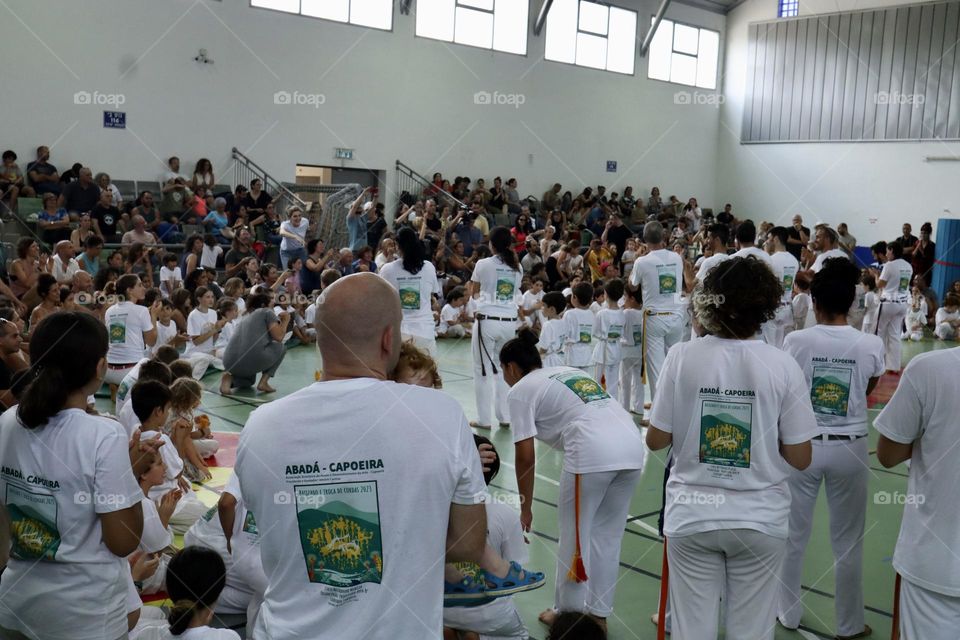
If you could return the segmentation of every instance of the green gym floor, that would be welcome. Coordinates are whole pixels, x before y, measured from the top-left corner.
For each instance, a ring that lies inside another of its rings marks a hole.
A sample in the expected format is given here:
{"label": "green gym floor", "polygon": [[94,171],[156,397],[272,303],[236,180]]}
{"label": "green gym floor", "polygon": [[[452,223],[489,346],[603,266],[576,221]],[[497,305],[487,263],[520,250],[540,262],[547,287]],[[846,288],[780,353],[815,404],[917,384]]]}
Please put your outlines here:
{"label": "green gym floor", "polygon": [[[664,452],[649,454],[641,482],[634,496],[625,530],[620,561],[621,570],[613,615],[608,621],[610,639],[655,639],[656,629],[649,619],[657,608],[663,553],[656,527],[661,501]],[[884,640],[890,638],[894,576],[891,561],[903,509],[895,500],[906,492],[907,470],[905,466],[884,470],[873,455],[878,435],[871,429],[870,441],[871,461],[864,550],[864,577],[866,621],[873,629],[873,638]],[[547,584],[541,589],[514,598],[533,638],[544,638],[546,629],[537,621],[538,613],[553,603],[558,528],[556,508],[562,456],[538,442],[538,461],[529,567],[546,572]],[[805,562],[803,580],[805,610],[799,631],[789,631],[777,626],[776,640],[830,638],[834,637],[834,583],[825,496],[820,498]],[[202,409],[209,413],[214,431],[239,433],[249,413],[265,400],[279,398],[313,382],[318,358],[312,345],[292,348],[272,383],[279,392],[268,397],[249,392],[228,398],[211,391],[204,394]],[[460,401],[469,419],[476,419],[469,340],[439,340],[440,366],[445,391]],[[502,459],[501,474],[494,480],[491,492],[507,501],[515,498],[516,485],[512,464],[514,455],[510,430],[494,428],[491,437]],[[956,345],[927,339],[919,343],[904,342],[904,364],[915,354]],[[870,412],[871,423],[895,386],[895,379],[883,379]],[[206,388],[217,390],[219,375],[208,375],[203,381]],[[102,410],[108,410],[108,400],[97,398]],[[215,493],[201,498],[213,505]]]}

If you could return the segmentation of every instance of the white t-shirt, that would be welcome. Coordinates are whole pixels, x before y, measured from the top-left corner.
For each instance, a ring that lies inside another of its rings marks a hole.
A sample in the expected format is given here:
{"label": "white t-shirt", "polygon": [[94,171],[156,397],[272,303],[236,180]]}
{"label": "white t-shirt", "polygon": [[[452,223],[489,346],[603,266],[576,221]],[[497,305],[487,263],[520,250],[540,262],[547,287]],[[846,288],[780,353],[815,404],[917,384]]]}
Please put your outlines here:
{"label": "white t-shirt", "polygon": [[53,259],[54,261],[53,275],[59,283],[63,284],[71,281],[76,273],[81,270],[78,262],[76,258],[70,258],[65,267],[62,260],[59,255],[54,255]]}
{"label": "white t-shirt", "polygon": [[162,293],[165,298],[169,297],[175,289],[179,288],[182,284],[183,280],[181,268],[178,266],[171,269],[163,265],[160,269],[160,288]]}
{"label": "white t-shirt", "polygon": [[216,269],[218,259],[223,253],[223,249],[218,243],[211,247],[210,245],[204,244],[202,249],[200,263],[200,267],[212,269]]}
{"label": "white t-shirt", "polygon": [[283,251],[292,251],[304,248],[305,242],[305,238],[309,225],[307,218],[301,217],[301,222],[299,226],[294,226],[290,220],[285,221],[281,223],[281,230],[285,231],[298,237],[300,240],[294,240],[286,236],[282,236],[280,249]]}
{"label": "white t-shirt", "polygon": [[158,553],[173,543],[173,533],[168,527],[164,527],[160,518],[156,503],[152,500],[146,499],[141,501],[144,524],[140,543],[138,549],[146,553]]}
{"label": "white t-shirt", "polygon": [[117,412],[116,419],[124,428],[127,434],[128,438],[133,436],[134,431],[140,426],[140,422],[133,410],[132,402],[126,402]]}
{"label": "white t-shirt", "polygon": [[379,274],[399,292],[403,316],[401,331],[403,333],[425,338],[432,338],[435,334],[435,326],[432,308],[432,296],[442,294],[434,265],[426,260],[418,274],[413,274],[405,269],[401,260],[386,264]]}
{"label": "white t-shirt", "polygon": [[624,333],[625,319],[623,310],[604,307],[595,315],[593,327],[593,335],[596,340],[592,357],[592,363],[597,364],[615,365],[621,361],[621,339]]}
{"label": "white t-shirt", "polygon": [[507,397],[515,443],[534,437],[564,453],[563,470],[574,474],[642,468],[645,449],[638,428],[624,408],[609,396],[595,380],[578,369],[564,366],[537,369],[527,374],[509,390]]}
{"label": "white t-shirt", "polygon": [[[499,554],[503,559],[516,562],[522,566],[528,561],[528,546],[525,542],[518,513],[508,505],[490,501],[486,504],[487,520],[487,544]],[[512,597],[499,598],[488,604],[475,607],[452,607],[444,608],[443,617],[444,625],[457,629],[474,630],[481,630],[493,624],[499,626],[518,614]]]}
{"label": "white t-shirt", "polygon": [[667,354],[650,417],[651,426],[672,434],[674,463],[666,490],[665,534],[669,537],[722,529],[751,529],[780,538],[787,538],[791,498],[787,478],[795,471],[782,457],[779,450],[780,442],[790,445],[804,443],[819,433],[809,398],[809,389],[798,364],[786,353],[759,340],[730,340],[708,335],[699,339],[674,345]]}
{"label": "white t-shirt", "polygon": [[565,350],[568,339],[568,323],[562,318],[548,319],[542,328],[537,346],[542,352],[542,362],[544,367],[562,366],[566,364]]}
{"label": "white t-shirt", "polygon": [[234,470],[230,475],[224,490],[236,499],[234,524],[231,539],[232,554],[227,551],[226,540],[219,516],[217,504],[213,506],[199,519],[191,527],[185,536],[184,543],[189,544],[197,542],[218,552],[224,560],[228,573],[227,582],[243,591],[250,591],[249,586],[244,588],[240,582],[231,579],[231,570],[235,559],[244,562],[248,553],[257,556],[254,566],[259,563],[259,533],[253,513],[246,508],[242,496],[238,479]]}
{"label": "white t-shirt", "polygon": [[774,271],[774,263],[770,254],[755,246],[749,246],[740,249],[730,256],[731,258],[736,257],[743,258],[752,257],[762,261]]}
{"label": "white t-shirt", "polygon": [[525,313],[524,324],[527,326],[532,326],[534,320],[538,318],[542,321],[542,315],[539,310],[533,311],[534,307],[541,302],[545,294],[542,290],[535,294],[531,289],[523,293],[521,300],[521,306]]}
{"label": "white t-shirt", "polygon": [[141,366],[150,359],[145,357],[138,361],[136,365],[125,375],[117,389],[116,400],[116,410],[119,411],[129,399],[129,395],[132,388],[138,379]]}
{"label": "white t-shirt", "polygon": [[460,320],[463,308],[454,307],[449,304],[445,304],[441,311],[438,331],[444,335],[450,328],[450,323],[456,322]]}
{"label": "white t-shirt", "polygon": [[[249,417],[240,438],[236,467],[244,500],[259,522],[262,565],[270,581],[257,623],[257,637],[316,637],[319,629],[331,637],[386,636],[404,638],[439,637],[442,621],[442,560],[451,503],[471,505],[481,501],[486,491],[474,439],[459,403],[438,390],[364,378],[315,383],[288,396],[257,408]],[[277,439],[277,424],[284,424],[284,438]]]}
{"label": "white t-shirt", "polygon": [[568,346],[565,350],[567,354],[567,364],[576,367],[583,367],[588,366],[592,363],[593,347],[592,343],[594,315],[589,309],[571,308],[564,312],[563,321],[567,324],[565,333]]}
{"label": "white t-shirt", "polygon": [[788,303],[792,301],[794,280],[799,270],[799,261],[790,253],[786,251],[781,251],[769,256],[772,264],[772,269],[782,285],[784,292],[781,302]]}
{"label": "white t-shirt", "polygon": [[639,309],[623,309],[624,317],[624,329],[621,344],[622,359],[635,358],[640,358],[641,356],[643,341],[643,311]]}
{"label": "white t-shirt", "polygon": [[479,260],[476,265],[471,278],[471,282],[480,283],[477,313],[493,317],[506,318],[517,318],[517,310],[521,297],[521,291],[522,270],[509,268],[498,255]]}
{"label": "white t-shirt", "polygon": [[633,286],[639,286],[643,295],[643,308],[659,312],[672,312],[679,313],[679,299],[683,289],[683,265],[682,258],[674,252],[666,249],[658,249],[636,260],[629,279]]}
{"label": "white t-shirt", "polygon": [[797,330],[812,327],[816,325],[816,319],[810,294],[805,292],[800,292],[793,296],[791,303],[795,326]]}
{"label": "white t-shirt", "polygon": [[150,354],[155,355],[160,347],[167,345],[177,336],[177,325],[172,319],[165,326],[159,319],[156,324],[157,338],[154,346],[150,350]]}
{"label": "white t-shirt", "polygon": [[159,435],[163,445],[158,449],[165,467],[164,483],[151,488],[147,494],[150,499],[157,502],[168,492],[179,488],[178,476],[182,473],[184,465],[180,456],[170,438],[166,434],[151,430],[141,432],[141,441],[148,441]]}
{"label": "white t-shirt", "polygon": [[163,640],[240,640],[240,635],[231,629],[213,628],[206,626],[186,629],[188,630],[178,636],[174,636],[167,630]]}
{"label": "white t-shirt", "polygon": [[153,323],[151,319],[150,312],[147,308],[129,301],[124,301],[111,306],[105,311],[104,322],[107,328],[109,339],[109,346],[107,356],[107,362],[111,364],[123,364],[136,363],[144,356],[146,348],[143,334],[153,329]]}
{"label": "white t-shirt", "polygon": [[826,260],[834,258],[843,258],[849,260],[848,254],[838,247],[821,253],[816,257],[811,269],[815,274],[823,268],[823,264]]}
{"label": "white t-shirt", "polygon": [[218,319],[217,312],[213,309],[208,309],[205,313],[198,308],[194,308],[189,314],[187,320],[187,333],[191,338],[188,342],[184,354],[186,357],[195,352],[204,353],[212,353],[214,349],[215,341],[213,336],[209,337],[199,345],[195,343],[192,338],[210,332],[214,327]]}
{"label": "white t-shirt", "polygon": [[870,378],[880,376],[884,371],[884,345],[880,337],[862,332],[849,326],[816,325],[810,328],[789,333],[785,338],[783,349],[795,359],[803,371],[810,393],[810,399],[816,419],[822,433],[844,435],[868,435],[866,389]]}
{"label": "white t-shirt", "polygon": [[226,348],[235,332],[239,322],[238,318],[225,323],[215,342],[215,350],[222,350]]}
{"label": "white t-shirt", "polygon": [[864,296],[864,301],[865,309],[863,319],[862,328],[863,332],[872,333],[876,332],[877,327],[880,298],[876,291],[867,291]]}
{"label": "white t-shirt", "polygon": [[939,325],[944,323],[960,321],[960,309],[950,313],[945,307],[940,307],[935,314],[935,324]]}
{"label": "white t-shirt", "polygon": [[703,282],[711,270],[723,261],[730,259],[730,255],[724,252],[725,253],[716,253],[708,258],[704,258],[700,264],[696,277],[696,281]]}
{"label": "white t-shirt", "polygon": [[886,262],[878,279],[878,283],[882,280],[885,284],[882,290],[881,299],[886,302],[906,303],[909,298],[910,286],[913,274],[912,266],[902,258]]}
{"label": "white t-shirt", "polygon": [[904,579],[925,589],[956,598],[960,596],[960,557],[956,554],[960,546],[960,504],[957,500],[957,489],[960,485],[960,459],[955,454],[960,434],[960,396],[956,388],[957,359],[960,355],[960,348],[923,353],[911,359],[903,373],[896,392],[873,423],[878,432],[892,441],[903,444],[914,443],[901,528],[893,559],[893,566]]}
{"label": "white t-shirt", "polygon": [[[14,407],[0,416],[0,499],[12,522],[13,544],[9,563],[0,583],[0,626],[33,634],[45,640],[98,640],[121,637],[127,633],[125,575],[130,572],[126,560],[113,554],[104,543],[99,514],[121,511],[142,502],[144,496],[132,473],[128,451],[128,439],[121,426],[111,419],[89,415],[78,409],[61,410],[44,425],[30,430],[20,425]],[[45,605],[53,588],[78,595],[59,603],[56,616]]]}

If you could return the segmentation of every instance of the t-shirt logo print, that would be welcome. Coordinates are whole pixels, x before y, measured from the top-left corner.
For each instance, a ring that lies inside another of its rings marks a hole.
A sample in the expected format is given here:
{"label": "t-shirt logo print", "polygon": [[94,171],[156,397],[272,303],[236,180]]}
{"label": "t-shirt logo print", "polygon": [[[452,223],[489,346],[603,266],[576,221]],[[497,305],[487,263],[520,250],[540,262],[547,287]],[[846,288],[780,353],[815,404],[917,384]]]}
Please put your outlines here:
{"label": "t-shirt logo print", "polygon": [[119,315],[112,319],[109,329],[109,338],[110,344],[122,344],[126,342],[126,315]]}
{"label": "t-shirt logo print", "polygon": [[399,292],[402,309],[413,310],[420,310],[420,293],[419,289],[403,288]]}
{"label": "t-shirt logo print", "polygon": [[584,403],[588,403],[603,400],[609,399],[610,397],[598,382],[579,371],[573,371],[557,374],[551,377],[561,382],[577,395]]}
{"label": "t-shirt logo print", "polygon": [[729,402],[712,400],[702,400],[699,459],[700,463],[745,468],[749,468],[752,424],[752,405],[748,403]]}
{"label": "t-shirt logo print", "polygon": [[350,587],[365,583],[381,583],[384,564],[376,481],[365,482],[335,483],[294,487],[301,543],[309,581],[339,587]]}
{"label": "t-shirt logo print", "polygon": [[849,398],[852,375],[852,369],[845,367],[823,366],[815,366],[813,370],[811,390],[811,400],[814,412],[819,414],[839,416],[847,416]]}
{"label": "t-shirt logo print", "polygon": [[658,265],[659,290],[660,294],[673,294],[677,292],[677,280],[676,271],[674,267],[670,265]]}
{"label": "t-shirt logo print", "polygon": [[5,498],[6,507],[9,515],[12,537],[11,556],[20,560],[54,560],[61,541],[60,531],[56,527],[58,507],[54,496],[34,493],[8,483]]}
{"label": "t-shirt logo print", "polygon": [[514,298],[515,284],[513,279],[501,278],[497,280],[496,293],[497,302],[512,302]]}
{"label": "t-shirt logo print", "polygon": [[910,273],[908,272],[901,271],[898,290],[903,293],[909,290],[910,282]]}

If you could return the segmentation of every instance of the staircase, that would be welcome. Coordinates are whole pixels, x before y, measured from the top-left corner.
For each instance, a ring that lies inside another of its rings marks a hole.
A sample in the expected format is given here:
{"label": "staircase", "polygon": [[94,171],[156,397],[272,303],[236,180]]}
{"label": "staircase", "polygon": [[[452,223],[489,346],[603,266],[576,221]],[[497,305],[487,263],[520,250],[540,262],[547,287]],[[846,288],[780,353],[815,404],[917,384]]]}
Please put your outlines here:
{"label": "staircase", "polygon": [[[406,199],[405,192],[415,199],[423,197],[424,191],[432,186],[432,182],[399,160],[396,162],[397,180],[397,191],[401,200]],[[441,190],[437,193],[438,205],[449,204],[455,207],[466,207],[467,205],[447,191]]]}
{"label": "staircase", "polygon": [[281,219],[285,219],[287,209],[292,206],[299,207],[306,215],[310,210],[310,203],[306,202],[299,197],[284,184],[274,178],[247,156],[234,147],[231,152],[234,160],[234,186],[242,185],[248,188],[251,181],[256,178],[260,179],[263,183],[264,189],[273,199],[275,208]]}

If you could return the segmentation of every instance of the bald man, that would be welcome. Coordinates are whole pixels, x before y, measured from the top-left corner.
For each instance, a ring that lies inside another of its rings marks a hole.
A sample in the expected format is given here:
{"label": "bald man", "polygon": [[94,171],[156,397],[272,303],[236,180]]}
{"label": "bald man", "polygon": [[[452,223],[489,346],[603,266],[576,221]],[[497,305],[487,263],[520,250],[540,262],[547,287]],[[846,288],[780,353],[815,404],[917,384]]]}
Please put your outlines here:
{"label": "bald man", "polygon": [[318,347],[324,364],[322,381],[253,411],[240,438],[236,469],[243,495],[257,521],[263,567],[270,581],[253,637],[300,638],[323,636],[379,639],[442,638],[443,560],[478,562],[485,546],[486,518],[482,498],[486,490],[472,434],[460,406],[451,397],[432,389],[394,383],[388,380],[399,358],[401,307],[397,291],[375,274],[363,273],[344,277],[326,288],[318,301],[315,321]]}

